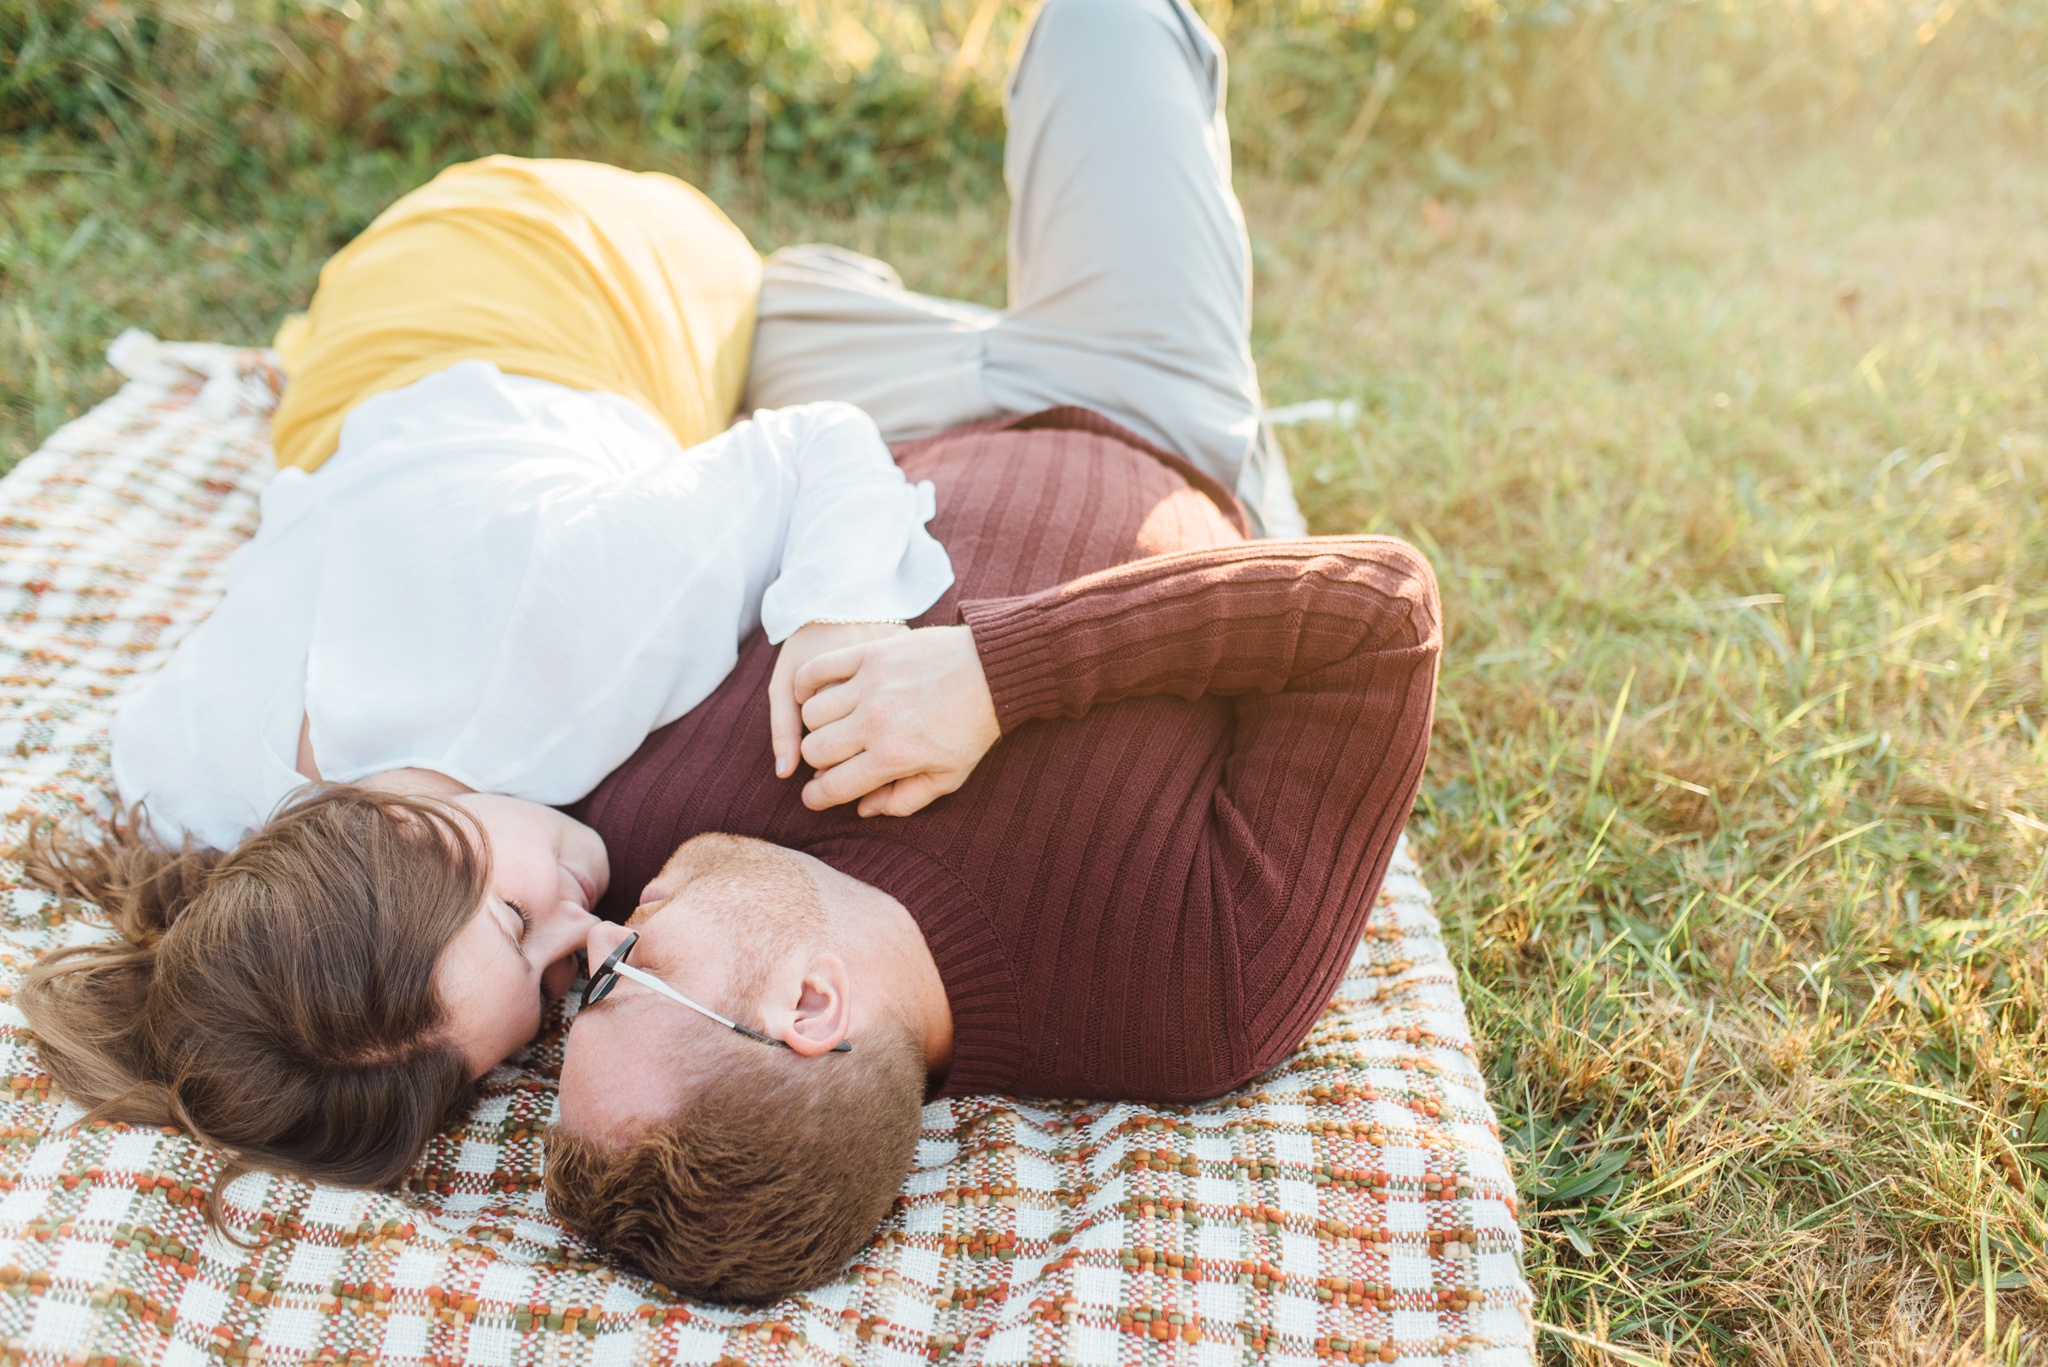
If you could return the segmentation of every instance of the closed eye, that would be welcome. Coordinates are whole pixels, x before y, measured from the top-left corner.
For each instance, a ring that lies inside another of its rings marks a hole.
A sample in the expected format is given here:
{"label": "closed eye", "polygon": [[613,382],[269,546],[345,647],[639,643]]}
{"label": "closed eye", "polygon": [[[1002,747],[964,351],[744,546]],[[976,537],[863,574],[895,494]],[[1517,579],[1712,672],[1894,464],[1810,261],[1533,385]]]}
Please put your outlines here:
{"label": "closed eye", "polygon": [[531,918],[524,908],[520,904],[505,898],[505,904],[511,909],[518,919],[520,924],[520,930],[518,938],[519,943],[523,945],[528,937],[531,929]]}

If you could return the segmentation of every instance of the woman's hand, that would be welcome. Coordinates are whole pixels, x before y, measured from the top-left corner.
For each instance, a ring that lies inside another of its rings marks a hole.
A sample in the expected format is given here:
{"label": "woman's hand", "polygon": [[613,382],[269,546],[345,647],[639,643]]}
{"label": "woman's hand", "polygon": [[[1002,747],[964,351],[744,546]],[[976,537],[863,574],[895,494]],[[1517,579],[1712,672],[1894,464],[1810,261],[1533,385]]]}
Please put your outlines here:
{"label": "woman's hand", "polygon": [[802,626],[783,641],[768,688],[772,741],[777,777],[789,778],[797,769],[804,727],[794,683],[798,669],[819,656],[893,636],[908,635],[908,627],[899,623],[811,623]]}
{"label": "woman's hand", "polygon": [[805,805],[816,811],[860,798],[859,815],[907,816],[962,785],[1001,734],[992,697],[968,626],[924,628],[814,658],[795,674],[795,691],[809,735],[802,741],[802,756],[819,771],[802,792]]}

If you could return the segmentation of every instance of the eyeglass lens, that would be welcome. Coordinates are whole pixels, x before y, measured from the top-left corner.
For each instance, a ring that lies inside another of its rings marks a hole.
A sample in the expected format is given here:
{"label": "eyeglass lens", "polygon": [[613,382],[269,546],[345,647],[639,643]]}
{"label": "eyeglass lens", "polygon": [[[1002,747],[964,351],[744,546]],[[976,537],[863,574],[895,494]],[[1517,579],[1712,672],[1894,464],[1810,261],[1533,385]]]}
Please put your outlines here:
{"label": "eyeglass lens", "polygon": [[586,982],[580,1005],[586,1007],[604,999],[617,985],[622,976],[616,970],[618,965],[623,962],[637,942],[638,936],[636,932],[628,935],[606,958],[600,967],[590,974]]}

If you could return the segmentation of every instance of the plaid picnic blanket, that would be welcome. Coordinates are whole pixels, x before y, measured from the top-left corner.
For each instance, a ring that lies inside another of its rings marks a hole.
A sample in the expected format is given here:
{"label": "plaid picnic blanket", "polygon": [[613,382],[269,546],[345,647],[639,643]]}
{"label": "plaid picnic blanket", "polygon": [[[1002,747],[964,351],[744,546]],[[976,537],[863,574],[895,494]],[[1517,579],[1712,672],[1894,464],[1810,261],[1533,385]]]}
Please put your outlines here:
{"label": "plaid picnic blanket", "polygon": [[[79,1113],[55,1096],[12,995],[20,973],[44,949],[108,934],[97,911],[20,886],[18,866],[0,863],[0,1362],[69,1364],[349,1362],[448,1364],[837,1363],[877,1364],[1052,1362],[1064,1367],[1270,1362],[1530,1363],[1534,1354],[1512,1183],[1430,899],[1404,848],[1337,999],[1298,1054],[1246,1092],[1195,1108],[956,1098],[927,1107],[915,1171],[873,1243],[834,1285],[749,1313],[689,1303],[604,1266],[548,1217],[540,1178],[560,1056],[560,1020],[524,1055],[490,1075],[481,1105],[436,1142],[401,1192],[370,1193],[247,1174],[222,1193],[242,1246],[208,1230],[200,1214],[218,1160],[174,1131],[75,1123]],[[127,348],[124,368],[139,376],[0,481],[0,837],[13,838],[35,812],[102,822],[108,810],[107,719],[124,687],[159,663],[218,596],[224,560],[255,526],[276,377],[266,352],[197,345]]]}

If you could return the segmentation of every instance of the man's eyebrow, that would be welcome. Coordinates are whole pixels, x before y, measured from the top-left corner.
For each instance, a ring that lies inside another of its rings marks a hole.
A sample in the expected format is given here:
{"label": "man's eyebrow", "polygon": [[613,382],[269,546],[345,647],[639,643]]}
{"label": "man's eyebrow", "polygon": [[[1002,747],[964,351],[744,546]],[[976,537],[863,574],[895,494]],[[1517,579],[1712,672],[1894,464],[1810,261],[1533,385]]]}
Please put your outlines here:
{"label": "man's eyebrow", "polygon": [[629,929],[641,927],[669,906],[681,892],[679,888],[670,891],[667,895],[657,900],[640,903],[623,923]]}

